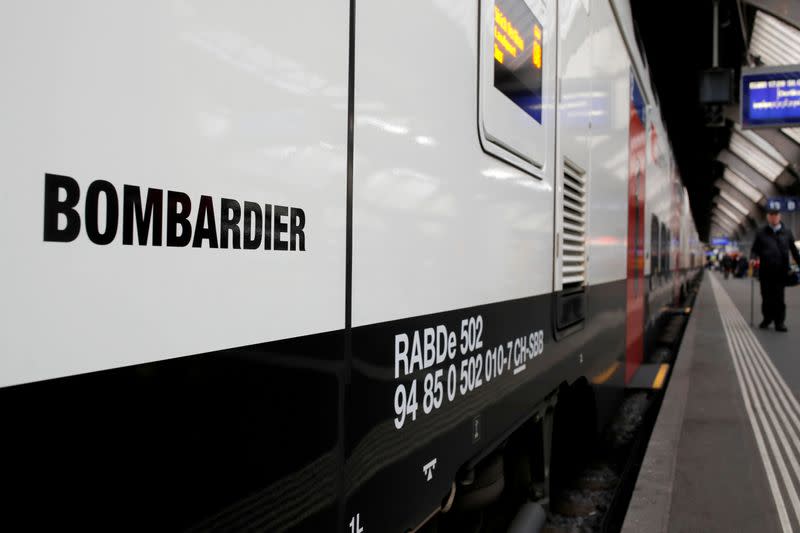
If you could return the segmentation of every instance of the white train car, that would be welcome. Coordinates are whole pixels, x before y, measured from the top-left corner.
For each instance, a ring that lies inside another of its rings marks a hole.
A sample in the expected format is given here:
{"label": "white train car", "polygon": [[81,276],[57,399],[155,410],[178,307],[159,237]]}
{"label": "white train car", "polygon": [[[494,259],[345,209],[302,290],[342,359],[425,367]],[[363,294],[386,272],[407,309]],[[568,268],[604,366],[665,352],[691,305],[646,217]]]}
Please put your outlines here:
{"label": "white train car", "polygon": [[378,2],[334,0],[274,3],[52,1],[5,2],[0,9],[0,106],[4,194],[0,199],[0,241],[7,251],[0,279],[0,397],[5,415],[1,451],[5,508],[0,524],[36,529],[51,527],[287,531],[405,531],[436,522],[441,531],[460,531],[458,521],[502,496],[504,462],[522,453],[541,492],[580,448],[564,438],[591,434],[642,362],[648,332],[700,266],[686,261],[696,235],[624,0],[513,0]]}

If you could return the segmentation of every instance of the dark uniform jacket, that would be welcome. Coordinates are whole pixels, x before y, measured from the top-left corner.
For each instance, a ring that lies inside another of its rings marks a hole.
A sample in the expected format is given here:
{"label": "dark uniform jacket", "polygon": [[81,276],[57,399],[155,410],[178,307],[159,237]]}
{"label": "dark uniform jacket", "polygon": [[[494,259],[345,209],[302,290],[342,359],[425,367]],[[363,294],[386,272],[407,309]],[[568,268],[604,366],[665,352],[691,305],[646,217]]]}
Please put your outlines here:
{"label": "dark uniform jacket", "polygon": [[791,253],[797,263],[800,264],[800,254],[794,242],[795,238],[791,231],[782,224],[780,229],[776,232],[768,225],[758,231],[755,238],[751,254],[760,258],[760,274],[778,279],[784,279],[790,268],[789,255]]}
{"label": "dark uniform jacket", "polygon": [[721,263],[722,267],[726,270],[730,270],[731,269],[733,265],[733,261],[731,257],[728,255],[726,255],[722,258]]}

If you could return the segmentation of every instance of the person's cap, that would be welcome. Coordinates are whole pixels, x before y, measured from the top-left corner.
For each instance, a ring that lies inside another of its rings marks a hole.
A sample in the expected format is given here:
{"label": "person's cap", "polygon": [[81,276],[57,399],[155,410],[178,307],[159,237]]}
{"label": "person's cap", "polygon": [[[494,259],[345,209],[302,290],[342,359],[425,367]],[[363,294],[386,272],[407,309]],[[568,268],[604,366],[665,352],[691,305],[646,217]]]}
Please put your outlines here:
{"label": "person's cap", "polygon": [[779,209],[769,208],[767,210],[767,214],[779,214],[780,212],[780,210]]}

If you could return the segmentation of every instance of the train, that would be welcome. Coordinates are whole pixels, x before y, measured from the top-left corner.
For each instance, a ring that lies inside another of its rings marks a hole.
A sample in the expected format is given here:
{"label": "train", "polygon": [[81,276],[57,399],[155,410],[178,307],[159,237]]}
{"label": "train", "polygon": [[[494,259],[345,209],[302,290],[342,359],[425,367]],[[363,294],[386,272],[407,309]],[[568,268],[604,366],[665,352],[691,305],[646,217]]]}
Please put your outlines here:
{"label": "train", "polygon": [[[626,0],[422,0],[411,2],[320,0],[277,2],[14,0],[0,5],[0,115],[3,146],[0,240],[5,250],[0,304],[3,530],[76,529],[91,530],[383,532],[497,530],[483,509],[506,498],[512,507],[541,503],[632,381],[668,312],[680,305],[703,266],[703,249]],[[518,498],[513,470],[534,490]]]}

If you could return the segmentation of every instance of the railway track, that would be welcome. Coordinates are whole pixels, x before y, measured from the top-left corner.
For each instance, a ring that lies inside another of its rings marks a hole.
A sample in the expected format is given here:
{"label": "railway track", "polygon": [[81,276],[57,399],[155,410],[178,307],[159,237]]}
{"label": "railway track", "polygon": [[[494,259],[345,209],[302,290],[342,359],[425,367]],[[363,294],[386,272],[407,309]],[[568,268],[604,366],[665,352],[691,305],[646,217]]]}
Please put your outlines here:
{"label": "railway track", "polygon": [[[544,528],[544,533],[614,533],[620,531],[647,447],[664,395],[666,387],[656,390],[631,390],[626,392],[624,399],[588,461],[573,478],[552,494]],[[657,342],[656,346],[646,358],[647,363],[674,363],[689,316],[685,313],[675,313],[670,318]],[[695,288],[690,291],[686,304],[691,307],[697,292]]]}

